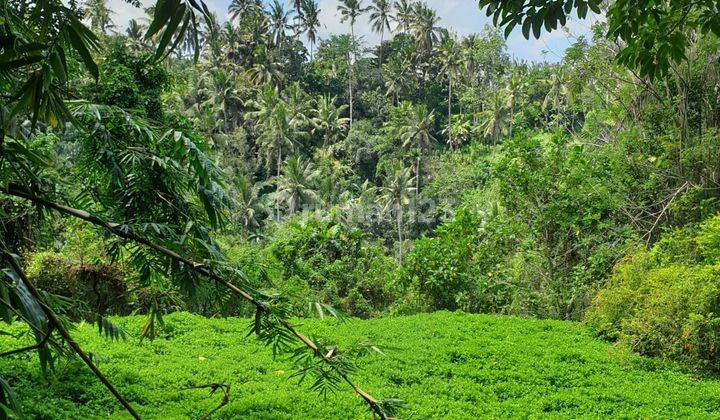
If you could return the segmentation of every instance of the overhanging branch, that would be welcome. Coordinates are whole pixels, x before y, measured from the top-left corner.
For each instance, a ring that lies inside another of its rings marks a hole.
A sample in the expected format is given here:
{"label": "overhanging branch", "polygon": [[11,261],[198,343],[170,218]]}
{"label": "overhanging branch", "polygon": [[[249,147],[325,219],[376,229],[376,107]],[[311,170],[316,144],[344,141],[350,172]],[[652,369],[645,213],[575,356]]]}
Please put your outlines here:
{"label": "overhanging branch", "polygon": [[[231,282],[226,280],[205,265],[191,260],[168,248],[150,241],[129,231],[121,229],[120,224],[105,221],[93,215],[86,211],[77,209],[47,200],[37,196],[17,186],[11,184],[2,190],[5,194],[27,200],[46,208],[55,210],[63,214],[72,216],[106,229],[110,231],[117,236],[140,244],[152,249],[159,253],[183,264],[197,273],[227,287],[231,291],[253,305],[259,310],[266,310],[266,305],[247,292],[241,289]],[[346,372],[337,366],[332,360],[322,353],[314,342],[300,332],[286,320],[280,318],[278,322],[289,332],[313,352],[313,354],[324,362],[344,380],[369,406],[372,411],[381,419],[388,419],[378,400],[355,384],[349,377]]]}

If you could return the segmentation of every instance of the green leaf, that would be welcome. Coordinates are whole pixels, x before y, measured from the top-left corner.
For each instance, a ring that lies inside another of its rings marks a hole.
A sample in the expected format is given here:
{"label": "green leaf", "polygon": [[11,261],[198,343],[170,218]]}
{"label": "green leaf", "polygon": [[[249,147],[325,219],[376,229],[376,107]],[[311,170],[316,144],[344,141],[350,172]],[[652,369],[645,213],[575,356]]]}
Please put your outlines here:
{"label": "green leaf", "polygon": [[182,21],[184,17],[185,13],[186,6],[183,4],[179,5],[167,26],[164,31],[161,39],[156,50],[155,59],[161,59],[165,55],[165,51],[179,25]]}

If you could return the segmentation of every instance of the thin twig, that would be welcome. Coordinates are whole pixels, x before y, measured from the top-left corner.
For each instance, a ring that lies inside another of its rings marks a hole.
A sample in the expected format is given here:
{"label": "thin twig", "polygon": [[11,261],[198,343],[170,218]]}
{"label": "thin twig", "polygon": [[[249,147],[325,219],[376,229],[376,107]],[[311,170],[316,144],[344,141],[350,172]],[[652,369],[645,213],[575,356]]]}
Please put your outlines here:
{"label": "thin twig", "polygon": [[652,238],[652,234],[659,222],[666,212],[670,205],[681,191],[689,186],[689,182],[686,182],[672,194],[662,209],[659,213],[653,224],[649,230],[644,236],[647,236],[646,245],[649,246]]}
{"label": "thin twig", "polygon": [[45,346],[52,333],[53,329],[52,325],[49,327],[47,332],[40,342],[36,343],[36,344],[17,349],[8,351],[6,352],[0,353],[0,357],[4,357],[15,354],[21,353],[38,349],[40,349]]}
{"label": "thin twig", "polygon": [[186,389],[201,389],[210,388],[210,395],[214,394],[220,388],[223,392],[223,397],[220,403],[215,407],[207,413],[200,417],[199,420],[205,420],[209,419],[212,415],[224,406],[228,404],[229,402],[231,386],[230,384],[220,383],[212,383],[208,384],[201,385],[191,386]]}
{"label": "thin twig", "polygon": [[[3,188],[3,192],[12,196],[25,199],[42,206],[83,220],[103,228],[107,229],[117,236],[141,244],[183,264],[195,272],[223,285],[253,305],[259,310],[267,310],[266,305],[247,292],[222,277],[203,264],[191,260],[172,250],[133,233],[126,229],[122,229],[120,224],[105,221],[85,211],[49,201],[30,193],[23,189],[11,184],[7,187]],[[300,332],[285,319],[277,319],[280,324],[307,347],[312,350],[313,354],[323,361],[345,381],[369,406],[374,413],[382,420],[388,419],[384,411],[377,400],[354,383],[345,372],[322,353],[314,342]]]}

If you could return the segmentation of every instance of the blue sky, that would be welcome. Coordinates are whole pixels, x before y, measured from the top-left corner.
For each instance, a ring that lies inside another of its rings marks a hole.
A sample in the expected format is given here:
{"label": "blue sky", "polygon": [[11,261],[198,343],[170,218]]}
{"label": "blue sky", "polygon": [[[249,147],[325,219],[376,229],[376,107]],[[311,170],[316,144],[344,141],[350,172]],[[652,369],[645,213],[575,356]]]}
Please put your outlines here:
{"label": "blue sky", "polygon": [[[518,30],[514,31],[507,40],[508,53],[517,59],[539,62],[543,61],[554,62],[560,59],[565,49],[579,36],[588,33],[592,22],[597,17],[592,17],[587,20],[569,19],[565,29],[543,34],[539,40],[525,40]],[[427,4],[436,10],[441,19],[440,25],[447,28],[460,35],[465,35],[479,31],[491,21],[478,9],[476,0],[426,0]],[[325,38],[331,34],[350,32],[347,23],[341,24],[337,10],[338,0],[318,0],[321,10],[320,19],[322,27],[319,32],[320,38]],[[129,5],[123,0],[109,0],[109,5],[115,12],[113,19],[118,27],[124,28],[129,18],[138,18],[144,15],[141,9],[137,9]],[[366,16],[361,18],[356,25],[355,33],[363,38],[366,45],[376,44],[379,40],[379,35],[372,32]],[[227,7],[230,0],[205,0],[207,6],[223,20],[227,20]],[[145,5],[153,2],[150,0],[142,0]],[[371,0],[364,0],[366,6]]]}

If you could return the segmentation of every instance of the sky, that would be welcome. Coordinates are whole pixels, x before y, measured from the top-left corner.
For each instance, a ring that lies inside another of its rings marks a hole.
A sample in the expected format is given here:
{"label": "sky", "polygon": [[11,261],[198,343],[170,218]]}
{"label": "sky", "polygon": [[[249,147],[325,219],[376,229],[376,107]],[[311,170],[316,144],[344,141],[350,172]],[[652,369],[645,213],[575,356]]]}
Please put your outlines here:
{"label": "sky", "polygon": [[[537,40],[533,38],[526,40],[517,28],[507,40],[508,54],[515,59],[537,62],[557,62],[562,58],[564,50],[581,35],[589,34],[591,23],[599,17],[592,16],[585,20],[580,20],[573,16],[569,19],[565,28],[551,33],[545,33]],[[477,6],[477,2],[473,0],[425,0],[429,7],[433,8],[441,19],[439,24],[459,35],[466,35],[478,32],[492,21]],[[338,0],[318,0],[321,11],[320,16],[321,28],[318,35],[322,40],[332,34],[349,33],[348,23],[341,23],[337,10]],[[131,18],[144,18],[144,11],[127,4],[124,0],[108,0],[109,7],[114,11],[113,20],[118,28],[124,29]],[[371,46],[379,42],[381,36],[371,31],[366,15],[358,20],[355,27],[355,34],[363,37],[364,45]],[[209,9],[216,12],[221,21],[227,20],[227,8],[230,0],[204,0]],[[154,0],[141,0],[144,5],[153,4]],[[370,5],[370,0],[364,0],[364,6]],[[288,10],[292,7],[288,1]]]}

